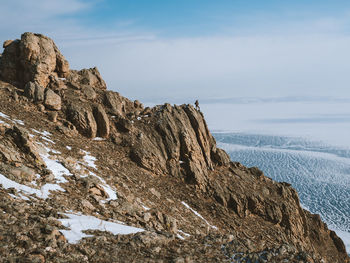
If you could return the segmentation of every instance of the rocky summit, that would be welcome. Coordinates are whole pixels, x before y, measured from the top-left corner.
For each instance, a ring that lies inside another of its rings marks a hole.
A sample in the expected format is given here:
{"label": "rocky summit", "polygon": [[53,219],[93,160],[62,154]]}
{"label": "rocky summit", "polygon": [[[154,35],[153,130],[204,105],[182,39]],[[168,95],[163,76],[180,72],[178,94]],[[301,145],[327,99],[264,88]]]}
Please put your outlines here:
{"label": "rocky summit", "polygon": [[350,262],[342,240],[322,222],[320,216],[304,210],[300,205],[297,192],[287,183],[278,183],[267,177],[256,167],[248,168],[237,162],[231,161],[225,151],[216,147],[216,143],[207,126],[202,113],[192,105],[159,105],[152,108],[145,107],[138,101],[132,101],[108,89],[97,68],[72,70],[64,57],[51,39],[40,34],[24,33],[19,40],[5,40],[0,58],[0,262],[247,262],[318,262],[341,263]]}

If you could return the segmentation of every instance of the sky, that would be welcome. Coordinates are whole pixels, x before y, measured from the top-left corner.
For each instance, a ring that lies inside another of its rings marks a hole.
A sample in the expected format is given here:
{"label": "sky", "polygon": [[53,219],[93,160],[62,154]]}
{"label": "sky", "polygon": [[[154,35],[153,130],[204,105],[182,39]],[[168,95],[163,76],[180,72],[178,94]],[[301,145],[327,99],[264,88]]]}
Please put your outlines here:
{"label": "sky", "polygon": [[215,1],[203,0],[176,0],[171,1],[157,0],[84,0],[0,0],[0,40],[20,38],[21,33],[29,31],[45,34],[53,39],[69,62],[72,68],[77,69],[97,66],[110,89],[130,98],[148,102],[186,102],[196,99],[209,101],[231,98],[260,97],[264,98],[293,97],[350,98],[350,92],[348,86],[350,82],[350,1],[300,0],[279,1],[275,0],[219,0]]}

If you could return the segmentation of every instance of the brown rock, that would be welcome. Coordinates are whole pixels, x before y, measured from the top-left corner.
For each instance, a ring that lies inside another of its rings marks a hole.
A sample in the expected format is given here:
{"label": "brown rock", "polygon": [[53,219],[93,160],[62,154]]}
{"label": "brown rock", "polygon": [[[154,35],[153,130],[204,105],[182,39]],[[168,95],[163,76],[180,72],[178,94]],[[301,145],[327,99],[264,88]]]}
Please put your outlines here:
{"label": "brown rock", "polygon": [[45,263],[45,257],[43,255],[39,254],[32,254],[29,256],[30,262],[37,263]]}
{"label": "brown rock", "polygon": [[143,109],[143,105],[140,101],[136,100],[134,102],[134,107],[136,108]]}
{"label": "brown rock", "polygon": [[40,102],[44,101],[45,95],[45,88],[39,85],[38,83],[34,82],[28,82],[25,86],[24,91],[24,95],[29,99],[34,101],[35,102]]}
{"label": "brown rock", "polygon": [[58,112],[54,111],[53,113],[52,111],[48,113],[48,119],[53,122],[55,122],[53,123],[57,122]]}
{"label": "brown rock", "polygon": [[121,116],[125,116],[126,110],[126,103],[122,96],[118,95],[120,94],[115,92],[109,91],[108,90],[105,94],[105,105],[111,109],[111,113],[117,115]]}
{"label": "brown rock", "polygon": [[79,71],[73,70],[72,69],[67,77],[67,82],[72,86],[77,89],[85,89],[85,87],[91,87],[95,89],[100,89],[104,90],[106,89],[106,85],[99,72],[97,68],[96,67],[88,69],[83,69]]}
{"label": "brown rock", "polygon": [[97,97],[97,95],[94,89],[90,86],[84,86],[82,89],[82,91],[86,99],[91,100],[95,100]]}
{"label": "brown rock", "polygon": [[82,200],[81,203],[82,207],[89,210],[95,210],[95,208],[90,202],[86,200]]}
{"label": "brown rock", "polygon": [[50,89],[46,89],[45,94],[44,104],[48,109],[55,110],[61,110],[61,97],[53,91]]}
{"label": "brown rock", "polygon": [[89,189],[89,192],[94,195],[101,196],[103,196],[103,194],[101,190],[96,187],[93,187]]}
{"label": "brown rock", "polygon": [[5,42],[4,40],[3,47],[4,48],[5,48],[10,45],[13,41],[14,40],[6,40]]}
{"label": "brown rock", "polygon": [[80,104],[71,104],[67,109],[67,114],[66,112],[67,118],[70,122],[71,121],[78,131],[83,135],[87,137],[92,138],[96,137],[97,131],[97,125],[90,108],[84,105]]}
{"label": "brown rock", "polygon": [[104,109],[101,105],[96,105],[93,112],[97,125],[97,136],[106,138],[107,137],[109,136],[110,130],[109,120],[107,115]]}
{"label": "brown rock", "polygon": [[69,71],[69,67],[68,63],[61,54],[53,41],[49,38],[39,34],[25,33],[21,35],[21,40],[16,40],[6,45],[0,64],[0,77],[4,80],[14,85],[18,85],[22,87],[29,81],[36,81],[41,87],[46,87],[49,82],[49,76],[53,74],[62,77],[66,76]]}

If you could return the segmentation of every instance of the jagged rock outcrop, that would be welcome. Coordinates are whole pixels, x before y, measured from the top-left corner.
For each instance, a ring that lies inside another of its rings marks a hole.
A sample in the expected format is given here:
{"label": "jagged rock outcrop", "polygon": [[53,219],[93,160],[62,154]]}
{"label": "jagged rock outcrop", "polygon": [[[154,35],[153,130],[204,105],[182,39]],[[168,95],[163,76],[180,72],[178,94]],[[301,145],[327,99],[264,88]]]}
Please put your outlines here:
{"label": "jagged rock outcrop", "polygon": [[108,117],[104,109],[101,105],[96,105],[93,110],[93,114],[96,121],[97,127],[97,136],[105,138],[109,136],[110,130],[110,125]]}
{"label": "jagged rock outcrop", "polygon": [[93,138],[96,137],[97,131],[97,125],[92,112],[91,108],[82,104],[70,104],[67,109],[67,119],[72,122],[80,133],[85,136],[89,138]]}
{"label": "jagged rock outcrop", "polygon": [[[140,101],[131,101],[115,92],[106,90],[106,85],[97,69],[69,70],[68,64],[51,39],[39,34],[26,33],[18,40],[4,42],[4,54],[0,58],[0,83],[0,179],[6,179],[0,187],[0,259],[21,262],[28,259],[39,262],[118,262],[133,261],[210,262],[349,262],[343,242],[319,217],[301,208],[297,192],[288,183],[277,183],[267,177],[256,167],[248,168],[238,163],[232,162],[226,152],[216,147],[216,143],[208,128],[202,113],[191,105],[172,106],[168,104],[144,108]],[[68,229],[61,224],[67,214],[75,212],[75,216],[83,214],[111,222],[123,222],[148,231],[127,235],[116,235],[102,231],[87,230],[85,238],[74,244],[69,243],[64,234]]]}
{"label": "jagged rock outcrop", "polygon": [[43,102],[45,98],[45,88],[39,85],[38,83],[34,82],[28,82],[25,86],[24,91],[24,95],[29,99],[34,101],[35,102]]}
{"label": "jagged rock outcrop", "polygon": [[68,63],[59,51],[54,42],[49,38],[40,34],[24,33],[20,40],[6,41],[3,46],[4,50],[0,62],[0,74],[1,79],[12,84],[24,87],[25,84],[30,81],[35,81],[41,86],[46,87],[49,82],[49,76],[66,77],[69,72],[69,65]]}
{"label": "jagged rock outcrop", "polygon": [[77,89],[85,89],[86,87],[90,87],[94,89],[100,89],[104,90],[106,89],[106,85],[99,72],[97,68],[95,66],[94,68],[79,70],[81,71],[71,70],[67,76],[67,80],[71,86]]}
{"label": "jagged rock outcrop", "polygon": [[219,152],[216,147],[215,139],[210,134],[202,114],[196,110],[191,105],[171,106],[165,103],[165,105],[154,108],[146,119],[151,119],[150,123],[145,123],[140,120],[136,120],[135,126],[140,130],[138,134],[143,134],[135,143],[131,152],[131,156],[138,164],[147,169],[160,173],[167,173],[172,175],[183,176],[186,182],[195,184],[205,192],[207,183],[208,172],[213,169],[214,165],[218,165],[227,164],[229,159],[227,155],[222,150]]}

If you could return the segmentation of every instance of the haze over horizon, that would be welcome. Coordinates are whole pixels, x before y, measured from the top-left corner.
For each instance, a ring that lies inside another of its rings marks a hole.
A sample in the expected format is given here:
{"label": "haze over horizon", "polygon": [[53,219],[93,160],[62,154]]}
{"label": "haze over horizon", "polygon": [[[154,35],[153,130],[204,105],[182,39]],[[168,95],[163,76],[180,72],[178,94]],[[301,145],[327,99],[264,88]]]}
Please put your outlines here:
{"label": "haze over horizon", "polygon": [[13,1],[1,1],[0,32],[1,41],[17,38],[25,31],[38,32],[53,38],[72,67],[77,69],[97,66],[110,89],[120,92],[124,96],[145,101],[184,101],[195,98],[206,100],[217,98],[260,97],[270,98],[287,97],[350,98],[350,92],[346,84],[350,81],[349,69],[350,52],[346,52],[350,44],[350,2],[344,1],[278,1],[214,1],[200,0],[158,1],[64,0],[57,1],[33,0],[15,0]]}

